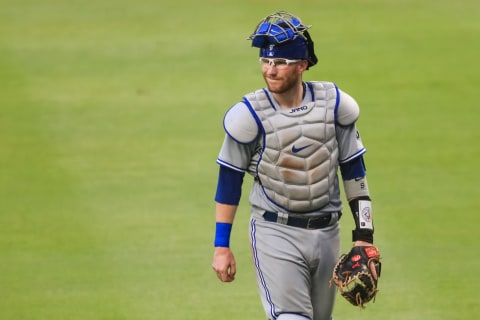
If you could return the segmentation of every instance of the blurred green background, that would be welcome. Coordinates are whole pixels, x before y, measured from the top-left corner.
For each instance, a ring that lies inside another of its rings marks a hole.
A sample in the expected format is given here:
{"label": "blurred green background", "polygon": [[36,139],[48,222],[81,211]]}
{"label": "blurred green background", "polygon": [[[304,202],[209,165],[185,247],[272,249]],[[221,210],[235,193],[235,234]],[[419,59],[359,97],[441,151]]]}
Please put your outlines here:
{"label": "blurred green background", "polygon": [[[338,319],[477,319],[480,311],[477,290],[479,205],[478,184],[479,138],[478,88],[480,84],[480,3],[475,0],[385,0],[249,1],[58,0],[0,0],[0,320],[73,319],[137,320],[164,319],[265,319],[256,290],[247,234],[249,211],[246,195],[252,180],[246,180],[244,197],[234,226],[232,244],[238,263],[238,276],[232,284],[220,284],[211,269],[214,223],[214,197],[217,169],[215,162],[223,137],[222,120],[225,110],[247,93],[263,86],[255,50],[246,39],[260,19],[276,10],[289,10],[312,27],[319,64],[305,74],[305,80],[332,80],[357,99],[363,112],[358,124],[368,151],[366,161],[375,214],[376,242],[383,257],[383,270],[377,302],[360,311],[338,297],[334,317]],[[353,222],[348,213],[342,221],[343,250],[348,250]]]}

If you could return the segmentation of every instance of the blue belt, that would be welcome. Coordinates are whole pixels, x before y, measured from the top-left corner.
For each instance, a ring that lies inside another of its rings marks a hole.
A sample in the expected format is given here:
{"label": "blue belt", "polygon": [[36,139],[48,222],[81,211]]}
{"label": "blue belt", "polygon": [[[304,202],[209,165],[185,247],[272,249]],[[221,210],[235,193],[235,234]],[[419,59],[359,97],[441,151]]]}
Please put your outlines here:
{"label": "blue belt", "polygon": [[[321,229],[329,226],[339,220],[342,214],[341,212],[337,212],[328,214],[320,217],[306,217],[304,218],[296,216],[297,217],[290,216],[283,214],[279,214],[275,212],[265,211],[263,217],[266,221],[279,223],[291,226],[296,227],[307,229]],[[335,215],[337,217],[336,221],[332,221],[332,217]]]}

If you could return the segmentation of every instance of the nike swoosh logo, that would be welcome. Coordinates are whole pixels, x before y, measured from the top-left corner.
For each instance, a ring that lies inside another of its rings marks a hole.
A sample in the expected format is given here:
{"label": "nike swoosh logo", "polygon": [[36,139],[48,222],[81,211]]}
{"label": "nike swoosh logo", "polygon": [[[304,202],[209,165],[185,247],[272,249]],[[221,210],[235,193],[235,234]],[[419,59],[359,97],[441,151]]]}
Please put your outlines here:
{"label": "nike swoosh logo", "polygon": [[313,144],[311,144],[298,148],[296,148],[295,145],[293,145],[291,150],[293,153],[297,153],[311,146]]}

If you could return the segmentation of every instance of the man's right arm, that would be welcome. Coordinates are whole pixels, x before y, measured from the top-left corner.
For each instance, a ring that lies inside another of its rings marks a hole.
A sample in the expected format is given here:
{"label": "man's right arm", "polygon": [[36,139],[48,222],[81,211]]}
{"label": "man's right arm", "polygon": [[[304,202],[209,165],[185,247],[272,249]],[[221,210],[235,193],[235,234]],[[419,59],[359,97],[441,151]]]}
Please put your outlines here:
{"label": "man's right arm", "polygon": [[244,172],[237,171],[220,165],[217,189],[215,199],[216,203],[215,216],[216,223],[215,238],[214,244],[215,248],[212,266],[218,277],[222,282],[230,282],[234,280],[236,270],[235,259],[230,247],[230,236],[236,212],[241,196]]}
{"label": "man's right arm", "polygon": [[220,281],[225,282],[230,282],[234,280],[236,272],[236,265],[234,256],[230,248],[230,235],[237,207],[236,205],[221,204],[221,203],[216,202],[216,225],[215,248],[212,267]]}

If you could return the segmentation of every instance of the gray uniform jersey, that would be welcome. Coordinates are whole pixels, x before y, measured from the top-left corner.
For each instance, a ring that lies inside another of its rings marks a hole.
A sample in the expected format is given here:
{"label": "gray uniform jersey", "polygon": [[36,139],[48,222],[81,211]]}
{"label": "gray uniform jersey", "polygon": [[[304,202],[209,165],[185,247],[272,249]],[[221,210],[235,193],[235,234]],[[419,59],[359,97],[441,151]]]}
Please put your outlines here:
{"label": "gray uniform jersey", "polygon": [[[257,178],[258,174],[259,161],[263,161],[264,144],[265,140],[253,111],[245,102],[239,102],[227,112],[224,123],[227,134],[217,160],[218,164],[222,165],[241,172],[247,172]],[[326,169],[336,171],[339,163],[348,161],[363,154],[365,150],[355,125],[355,121],[358,116],[358,107],[353,99],[347,94],[337,89],[335,91],[337,96],[333,97],[337,102],[335,106],[335,126],[336,150],[330,150],[338,155],[338,163],[333,164],[332,168]],[[335,173],[328,189],[328,203],[319,208],[313,208],[313,210],[291,211],[271,199],[267,194],[258,179],[255,178],[249,199],[251,204],[266,211],[281,212],[295,214],[320,215],[330,212],[336,212],[341,210],[340,191],[338,178]],[[306,85],[304,99],[298,109],[306,108],[315,101],[315,93],[312,85]],[[282,109],[275,101],[269,92],[265,90],[271,104],[272,114],[290,112]],[[323,123],[319,123],[318,130],[322,130]],[[307,117],[309,114],[301,115],[295,117]]]}

